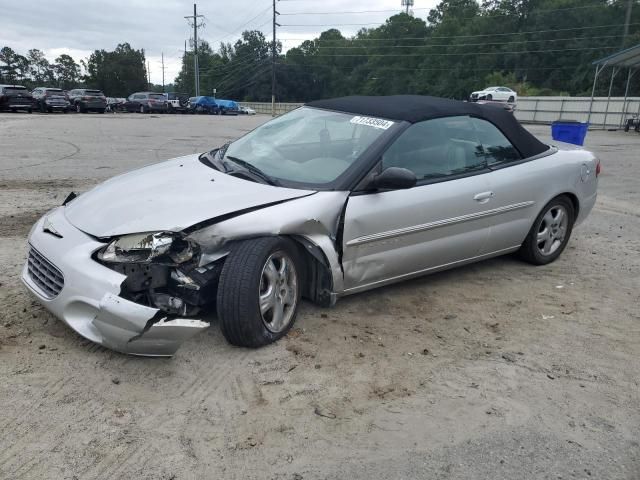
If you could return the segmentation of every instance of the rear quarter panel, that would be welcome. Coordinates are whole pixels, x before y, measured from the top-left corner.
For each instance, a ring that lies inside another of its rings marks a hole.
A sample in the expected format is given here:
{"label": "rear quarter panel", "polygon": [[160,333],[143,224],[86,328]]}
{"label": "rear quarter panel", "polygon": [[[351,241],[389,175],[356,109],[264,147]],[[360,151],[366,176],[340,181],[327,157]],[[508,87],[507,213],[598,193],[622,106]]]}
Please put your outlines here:
{"label": "rear quarter panel", "polygon": [[516,204],[520,202],[533,202],[528,208],[504,213],[496,221],[491,238],[497,242],[492,246],[497,249],[521,244],[524,240],[537,216],[548,202],[558,195],[569,194],[577,203],[577,213],[576,224],[581,223],[590,212],[595,202],[597,193],[597,179],[595,174],[597,159],[592,152],[571,146],[558,145],[559,149],[551,154],[515,165],[499,169],[489,174],[490,186],[495,193],[496,206],[500,207]]}

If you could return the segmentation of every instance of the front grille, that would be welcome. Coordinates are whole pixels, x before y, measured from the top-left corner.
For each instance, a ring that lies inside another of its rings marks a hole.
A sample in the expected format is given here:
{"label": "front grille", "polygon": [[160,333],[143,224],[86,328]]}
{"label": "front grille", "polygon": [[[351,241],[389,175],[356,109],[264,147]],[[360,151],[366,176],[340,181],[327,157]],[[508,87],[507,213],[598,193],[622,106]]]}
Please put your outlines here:
{"label": "front grille", "polygon": [[40,289],[46,298],[51,299],[57,296],[64,286],[64,279],[61,271],[50,262],[34,248],[30,247],[28,258],[28,274],[31,279]]}

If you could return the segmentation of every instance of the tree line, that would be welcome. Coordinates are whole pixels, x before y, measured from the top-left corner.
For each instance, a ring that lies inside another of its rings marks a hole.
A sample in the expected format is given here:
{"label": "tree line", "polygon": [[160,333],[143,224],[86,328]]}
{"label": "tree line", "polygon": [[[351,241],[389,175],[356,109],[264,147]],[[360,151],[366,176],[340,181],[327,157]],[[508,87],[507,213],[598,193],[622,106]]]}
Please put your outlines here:
{"label": "tree line", "polygon": [[7,46],[0,49],[0,84],[20,84],[30,88],[45,86],[66,89],[81,87],[100,89],[109,96],[124,97],[135,91],[146,90],[148,86],[144,49],[136,50],[127,43],[118,45],[113,51],[95,50],[88,59],[77,62],[69,55],[63,54],[56,58],[53,62],[49,62],[42,51],[35,49],[30,50],[23,56]]}
{"label": "tree line", "polygon": [[[379,27],[362,29],[355,36],[345,37],[337,28],[329,28],[317,37],[283,53],[281,43],[276,44],[277,101],[301,101],[353,94],[381,95],[415,93],[465,99],[471,91],[492,85],[507,85],[523,95],[590,95],[594,71],[592,62],[627,46],[640,43],[640,8],[636,8],[630,20],[629,35],[623,40],[627,0],[482,0],[442,0],[424,19],[403,13],[392,16]],[[216,53],[207,42],[202,42],[199,53],[201,91],[209,94],[216,88],[218,95],[242,100],[271,101],[271,44],[260,31],[247,31],[234,43],[221,43]],[[194,76],[193,55],[187,52],[183,57],[182,69],[175,82],[178,89],[193,95]],[[626,75],[617,75],[614,86],[621,88]],[[603,93],[609,85],[603,81],[598,92]],[[639,78],[634,78],[636,89]]]}
{"label": "tree line", "polygon": [[[465,99],[470,92],[491,85],[506,85],[524,95],[590,95],[594,69],[592,62],[624,47],[640,43],[640,8],[635,7],[628,24],[628,36],[623,35],[628,0],[443,0],[424,18],[401,13],[390,17],[379,27],[362,29],[352,36],[345,36],[336,28],[329,28],[316,37],[284,52],[281,42],[276,43],[276,101],[301,101],[354,94],[381,95],[414,93]],[[123,42],[112,51],[98,50],[78,63],[68,55],[61,55],[51,64],[40,50],[32,49],[23,56],[6,46],[0,50],[0,83],[22,83],[29,87],[46,85],[69,89],[81,85],[102,90],[109,96],[125,96],[135,91],[159,88],[148,84],[144,49],[135,49]],[[211,95],[215,88],[219,97],[250,101],[271,101],[271,43],[261,31],[244,31],[236,43],[221,43],[216,50],[206,41],[199,41],[200,94]],[[180,73],[175,80],[175,90],[191,95],[195,94],[193,52],[184,52]],[[626,78],[619,74],[614,80],[614,87],[620,92]],[[637,92],[640,76],[633,79],[631,92]],[[602,81],[597,92],[603,94],[608,87],[608,82]]]}

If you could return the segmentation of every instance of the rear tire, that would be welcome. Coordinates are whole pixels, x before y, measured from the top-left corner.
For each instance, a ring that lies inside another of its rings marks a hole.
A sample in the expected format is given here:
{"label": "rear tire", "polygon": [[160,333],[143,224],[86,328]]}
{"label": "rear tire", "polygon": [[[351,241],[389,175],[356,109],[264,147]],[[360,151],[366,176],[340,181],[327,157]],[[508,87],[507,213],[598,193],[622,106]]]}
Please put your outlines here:
{"label": "rear tire", "polygon": [[293,241],[282,237],[263,237],[238,243],[225,260],[218,285],[217,300],[217,310],[223,335],[233,345],[255,348],[274,342],[284,336],[294,324],[300,300],[304,278],[300,256],[297,246]]}
{"label": "rear tire", "polygon": [[542,210],[536,219],[518,253],[523,260],[535,265],[543,265],[553,262],[561,255],[569,240],[575,219],[575,210],[572,201],[564,195],[560,195],[549,202]]}

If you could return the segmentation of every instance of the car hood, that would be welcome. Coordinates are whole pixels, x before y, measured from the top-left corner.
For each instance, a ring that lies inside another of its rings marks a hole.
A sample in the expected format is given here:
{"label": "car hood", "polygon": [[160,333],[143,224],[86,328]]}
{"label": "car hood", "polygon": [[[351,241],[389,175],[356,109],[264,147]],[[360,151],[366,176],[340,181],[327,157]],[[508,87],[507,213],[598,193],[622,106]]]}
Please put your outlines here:
{"label": "car hood", "polygon": [[305,196],[316,192],[306,190],[290,189],[261,184],[227,175],[203,164],[198,160],[198,155],[191,155],[148,166],[113,178],[104,182],[70,202],[65,209],[65,215],[74,226],[88,234],[98,237],[107,237],[131,233],[154,231],[180,231],[195,224],[224,215]]}

